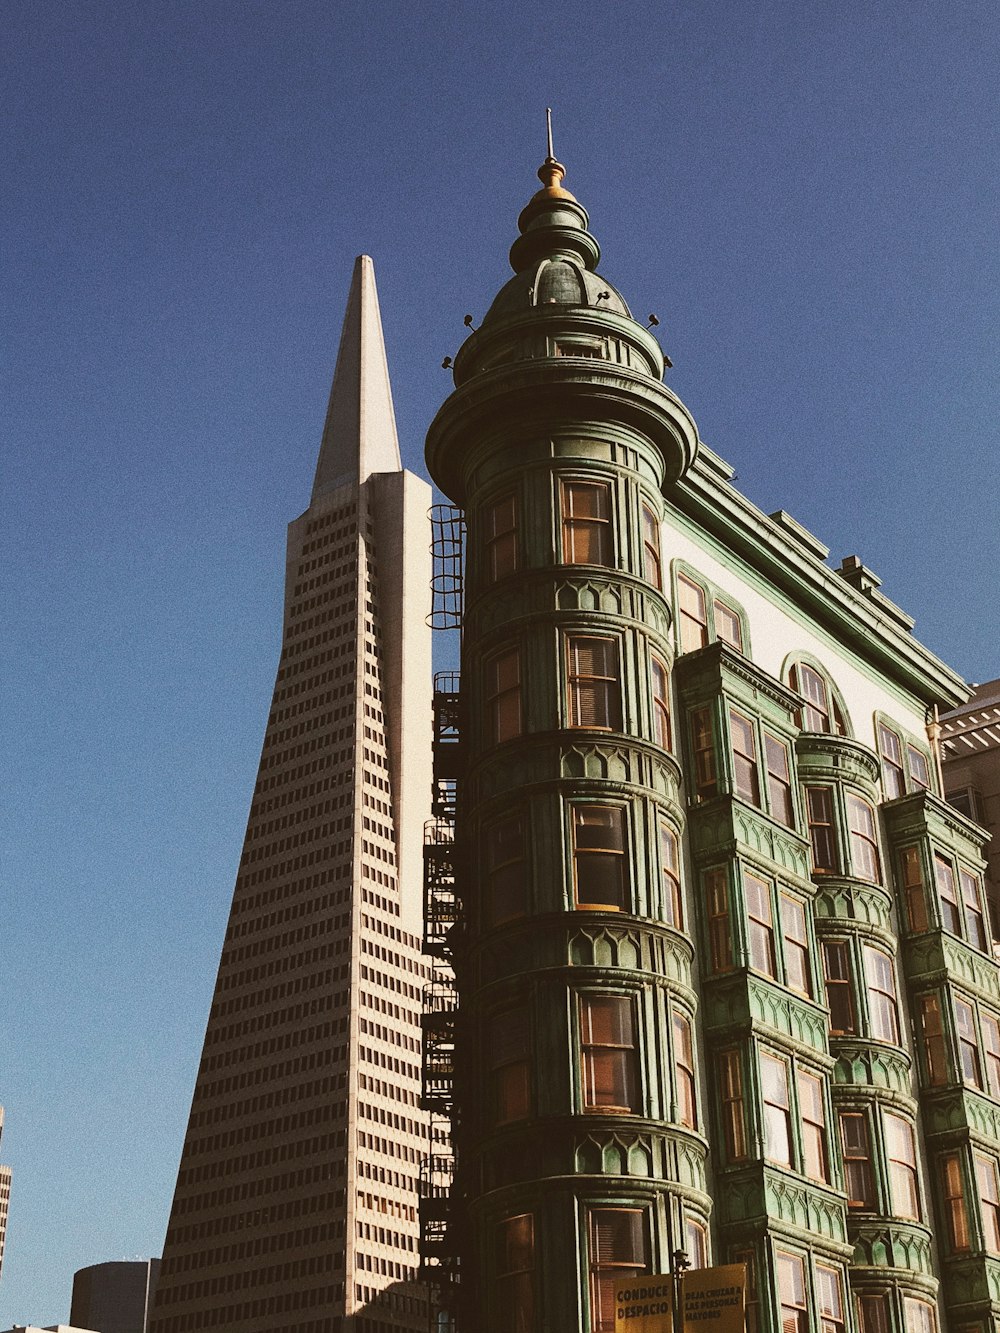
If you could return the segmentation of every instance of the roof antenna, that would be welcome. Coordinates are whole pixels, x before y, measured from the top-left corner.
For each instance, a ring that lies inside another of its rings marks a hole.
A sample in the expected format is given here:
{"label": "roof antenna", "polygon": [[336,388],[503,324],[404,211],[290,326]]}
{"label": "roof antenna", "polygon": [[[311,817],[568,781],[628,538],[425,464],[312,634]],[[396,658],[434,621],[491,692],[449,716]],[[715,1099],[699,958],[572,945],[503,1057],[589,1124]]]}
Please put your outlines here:
{"label": "roof antenna", "polygon": [[546,108],[547,132],[548,159],[554,159],[552,128],[552,108]]}

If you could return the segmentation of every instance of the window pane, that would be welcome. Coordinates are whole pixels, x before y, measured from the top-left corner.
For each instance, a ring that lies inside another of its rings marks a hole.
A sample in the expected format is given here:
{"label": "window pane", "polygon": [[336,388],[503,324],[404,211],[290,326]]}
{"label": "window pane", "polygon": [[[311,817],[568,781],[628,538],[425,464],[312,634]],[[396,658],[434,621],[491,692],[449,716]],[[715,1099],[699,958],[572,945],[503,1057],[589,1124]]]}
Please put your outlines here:
{"label": "window pane", "polygon": [[[906,1296],[904,1300],[904,1325],[908,1333],[936,1333],[937,1325],[936,1315],[934,1306],[928,1302],[914,1297]],[[869,1333],[866,1328],[863,1333]]]}
{"label": "window pane", "polygon": [[742,652],[743,646],[742,626],[739,614],[717,599],[714,603],[715,624],[717,637]]}
{"label": "window pane", "polygon": [[657,588],[662,588],[662,571],[660,553],[660,527],[658,518],[650,506],[644,503],[643,508],[644,567],[647,580]]}
{"label": "window pane", "polygon": [[925,754],[912,745],[907,744],[907,765],[909,774],[914,784],[922,788],[930,788],[930,778],[928,761]]}
{"label": "window pane", "polygon": [[487,568],[490,579],[494,581],[516,571],[518,567],[518,555],[516,521],[516,498],[511,493],[494,502],[488,507],[486,517],[487,547]]}
{"label": "window pane", "polygon": [[987,1251],[991,1253],[1000,1253],[1000,1188],[996,1160],[977,1153],[975,1157],[976,1170],[980,1199],[984,1241]]}
{"label": "window pane", "polygon": [[620,687],[618,676],[618,662],[617,639],[571,636],[567,638],[568,664],[569,722],[571,726],[617,729],[621,726]]}
{"label": "window pane", "polygon": [[497,1309],[495,1313],[497,1333],[532,1333],[534,1326],[533,1272],[534,1264],[533,1214],[524,1214],[501,1221],[496,1232]]}
{"label": "window pane", "polygon": [[988,941],[980,896],[980,882],[978,878],[963,867],[959,867],[959,877],[965,916],[966,934],[969,941],[975,948],[985,952],[989,951]]}
{"label": "window pane", "polygon": [[[859,1297],[859,1307],[861,1319],[861,1333],[890,1333],[890,1327],[886,1296],[882,1294],[875,1295],[863,1295]],[[908,1329],[913,1333],[918,1333],[919,1326],[910,1325],[909,1321],[905,1321]]]}
{"label": "window pane", "polygon": [[793,686],[807,701],[802,711],[801,724],[805,731],[828,733],[834,730],[831,724],[829,698],[826,681],[816,670],[806,664],[801,664],[793,671]]}
{"label": "window pane", "polygon": [[800,1070],[797,1077],[799,1112],[802,1126],[803,1164],[804,1173],[814,1180],[828,1181],[825,1116],[823,1100],[823,1083],[820,1077]]}
{"label": "window pane", "polygon": [[909,847],[900,852],[900,861],[910,930],[917,932],[925,931],[929,925],[919,849],[915,847]]}
{"label": "window pane", "polygon": [[941,910],[941,917],[944,928],[956,935],[962,936],[961,913],[958,902],[958,894],[954,869],[950,861],[937,852],[934,856],[935,878]]}
{"label": "window pane", "polygon": [[521,816],[513,815],[493,825],[486,833],[488,900],[487,912],[492,925],[524,915],[527,909],[527,887],[524,854],[524,833]]}
{"label": "window pane", "polygon": [[776,979],[777,974],[774,947],[770,884],[745,871],[744,880],[748,918],[748,938],[751,967]]}
{"label": "window pane", "polygon": [[515,647],[502,650],[488,659],[486,665],[486,688],[489,737],[494,744],[521,735],[520,651]]}
{"label": "window pane", "polygon": [[528,1012],[526,1006],[520,1006],[495,1015],[489,1024],[489,1052],[493,1093],[493,1111],[495,1123],[500,1124],[526,1118],[530,1108],[530,1077]]}
{"label": "window pane", "polygon": [[761,1058],[761,1073],[765,1122],[765,1152],[768,1159],[779,1164],[791,1165],[791,1130],[788,1085],[788,1068],[784,1061],[762,1053]]}
{"label": "window pane", "polygon": [[844,1318],[842,1276],[839,1270],[817,1263],[816,1268],[816,1281],[820,1315],[820,1333],[841,1333],[844,1328]]}
{"label": "window pane", "polygon": [[895,799],[905,794],[905,781],[902,760],[901,742],[897,734],[882,723],[878,724],[879,745],[882,756],[882,770],[884,794],[887,800]]}
{"label": "window pane", "polygon": [[941,1085],[948,1081],[948,1063],[939,995],[932,993],[921,996],[919,1002],[919,1010],[925,1058],[929,1082],[933,1085]]}
{"label": "window pane", "polygon": [[562,483],[563,511],[563,560],[567,563],[611,564],[610,498],[610,486],[605,483],[567,482]]}
{"label": "window pane", "polygon": [[791,988],[807,996],[811,996],[811,988],[805,904],[782,893],[780,898],[786,983]]}
{"label": "window pane", "polygon": [[966,1002],[956,997],[955,1006],[956,1028],[963,1081],[977,1088],[982,1088],[983,1082],[973,1008]]}
{"label": "window pane", "polygon": [[755,740],[753,724],[736,710],[731,709],[729,714],[734,768],[734,783],[736,794],[749,803],[757,806],[761,804]]}
{"label": "window pane", "polygon": [[682,914],[679,873],[679,851],[677,834],[661,819],[660,824],[660,845],[663,880],[663,903],[664,919],[674,926],[682,927]]}
{"label": "window pane", "polygon": [[823,943],[823,956],[827,998],[830,1011],[831,1033],[836,1034],[852,1034],[856,1032],[856,1021],[851,981],[849,945],[846,941],[828,941]]}
{"label": "window pane", "polygon": [[695,1091],[695,1081],[690,1019],[675,1010],[672,1015],[672,1025],[676,1087],[677,1122],[688,1127],[697,1128],[697,1121]]}
{"label": "window pane", "polygon": [[899,1028],[893,960],[884,952],[866,944],[864,948],[864,958],[872,1036],[879,1040],[899,1045]]}
{"label": "window pane", "polygon": [[992,1097],[1000,1099],[1000,1024],[995,1017],[986,1013],[981,1013],[981,1023],[988,1089]]}
{"label": "window pane", "polygon": [[708,644],[708,626],[705,590],[683,574],[679,574],[677,579],[678,589],[678,618],[680,637],[680,648],[682,653],[698,649]]}
{"label": "window pane", "polygon": [[738,1161],[746,1156],[746,1141],[743,1102],[741,1058],[738,1049],[722,1052],[719,1058],[724,1136],[728,1161]]}
{"label": "window pane", "polygon": [[582,905],[607,907],[621,909],[624,905],[624,877],[625,871],[623,813],[621,807],[581,806],[573,807],[574,857],[577,902]]}
{"label": "window pane", "polygon": [[914,1134],[913,1129],[909,1122],[894,1114],[886,1112],[884,1118],[887,1152],[889,1161],[892,1208],[895,1216],[919,1220],[921,1215],[918,1190]]}
{"label": "window pane", "polygon": [[806,790],[807,812],[812,852],[813,869],[815,873],[828,873],[835,872],[837,867],[832,792],[827,787],[808,787]]}
{"label": "window pane", "polygon": [[582,1078],[585,1109],[632,1111],[637,1109],[637,1065],[632,1001],[626,996],[590,995],[580,997]]}
{"label": "window pane", "polygon": [[781,1325],[782,1333],[809,1333],[809,1318],[806,1302],[806,1292],[804,1263],[801,1257],[777,1251],[777,1261],[781,1310]]}
{"label": "window pane", "polygon": [[695,764],[695,783],[697,795],[702,799],[716,794],[717,780],[710,712],[707,708],[700,708],[691,713],[692,740]]}
{"label": "window pane", "polygon": [[852,793],[847,793],[847,806],[851,843],[852,870],[857,877],[876,882],[880,880],[880,870],[876,836],[876,826],[874,810],[866,801]]}
{"label": "window pane", "polygon": [[648,1271],[649,1258],[644,1214],[638,1210],[616,1209],[591,1209],[590,1214],[590,1288],[592,1333],[613,1333],[615,1322],[614,1286],[622,1279]]}
{"label": "window pane", "polygon": [[946,1216],[948,1224],[948,1239],[951,1252],[956,1253],[968,1251],[970,1247],[970,1240],[960,1161],[958,1153],[949,1153],[941,1159],[942,1182]]}
{"label": "window pane", "polygon": [[840,1121],[849,1208],[872,1209],[875,1205],[875,1199],[871,1160],[871,1150],[867,1118],[862,1112],[840,1112]]}
{"label": "window pane", "polygon": [[671,729],[670,725],[668,673],[665,666],[655,655],[651,660],[651,672],[653,707],[654,739],[661,748],[667,750],[671,749]]}
{"label": "window pane", "polygon": [[728,878],[725,869],[717,868],[707,872],[704,881],[708,910],[710,945],[712,967],[717,972],[729,971],[733,965],[732,945],[729,912]]}

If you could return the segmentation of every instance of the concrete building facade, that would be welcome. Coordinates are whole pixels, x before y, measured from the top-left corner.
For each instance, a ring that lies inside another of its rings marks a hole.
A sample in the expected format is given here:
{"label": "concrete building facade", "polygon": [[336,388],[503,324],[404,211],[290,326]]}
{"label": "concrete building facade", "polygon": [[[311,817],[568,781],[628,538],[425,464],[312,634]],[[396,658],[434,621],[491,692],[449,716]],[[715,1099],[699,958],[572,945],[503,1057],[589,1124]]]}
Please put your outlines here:
{"label": "concrete building facade", "polygon": [[227,1333],[375,1333],[427,1327],[425,1288],[418,1281],[418,1169],[427,1149],[427,1117],[420,1105],[420,1009],[427,969],[421,953],[421,845],[430,792],[429,486],[401,468],[372,263],[364,256],[356,264],[309,508],[289,527],[283,645],[165,1244],[151,1333],[223,1330]]}
{"label": "concrete building facade", "polygon": [[89,1266],[74,1273],[70,1317],[71,1325],[99,1329],[102,1333],[148,1333],[160,1264],[158,1258],[142,1261],[112,1261]]}
{"label": "concrete building facade", "polygon": [[600,249],[550,153],[511,250],[512,277],[454,359],[455,388],[428,431],[427,467],[467,524],[454,853],[454,895],[462,916],[447,938],[458,991],[453,1017],[456,1168],[449,1235],[462,1272],[450,1302],[461,1329],[507,1333],[612,1333],[616,1280],[669,1270],[678,1250],[695,1266],[744,1262],[749,1280],[747,1327],[760,1333],[983,1333],[1000,1328],[1000,980],[985,909],[981,828],[944,800],[925,724],[929,709],[960,704],[965,684],[912,637],[913,621],[879,591],[879,580],[854,556],[832,569],[824,546],[785,512],[764,515],[733,487],[733,469],[701,441],[690,412],[663,382],[663,351],[597,267]]}

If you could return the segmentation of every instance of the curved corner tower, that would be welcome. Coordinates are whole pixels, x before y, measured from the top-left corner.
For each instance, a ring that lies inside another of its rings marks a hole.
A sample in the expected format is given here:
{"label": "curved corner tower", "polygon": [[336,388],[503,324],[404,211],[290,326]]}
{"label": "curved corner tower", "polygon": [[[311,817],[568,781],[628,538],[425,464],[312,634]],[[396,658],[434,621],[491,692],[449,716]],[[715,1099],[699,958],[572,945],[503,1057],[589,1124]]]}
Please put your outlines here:
{"label": "curved corner tower", "polygon": [[426,461],[436,484],[465,512],[467,527],[466,601],[461,666],[464,759],[456,828],[466,922],[454,952],[459,998],[456,1201],[463,1215],[463,1302],[471,1327],[534,1328],[535,1274],[544,1270],[545,1327],[563,1331],[612,1329],[614,1281],[633,1272],[669,1272],[674,1250],[697,1248],[707,1228],[706,1158],[691,1052],[696,1004],[691,937],[683,928],[677,864],[684,821],[678,762],[670,751],[667,685],[674,649],[659,547],[664,488],[688,470],[699,448],[696,427],[685,407],[663,384],[664,354],[597,268],[600,252],[583,207],[561,185],[565,170],[550,154],[538,173],[544,185],[523,210],[510,256],[515,274],[455,359],[455,388],[429,429]]}

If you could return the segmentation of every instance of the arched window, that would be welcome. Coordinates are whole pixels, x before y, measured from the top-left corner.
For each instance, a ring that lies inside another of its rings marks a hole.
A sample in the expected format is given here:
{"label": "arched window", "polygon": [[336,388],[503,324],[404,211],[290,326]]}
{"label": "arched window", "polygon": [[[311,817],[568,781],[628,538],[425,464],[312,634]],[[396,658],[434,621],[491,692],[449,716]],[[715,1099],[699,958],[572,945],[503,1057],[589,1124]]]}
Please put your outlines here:
{"label": "arched window", "polygon": [[804,703],[799,715],[799,725],[804,731],[846,736],[850,734],[846,714],[839,696],[828,675],[818,665],[803,661],[792,663],[789,672],[791,688],[803,697]]}

